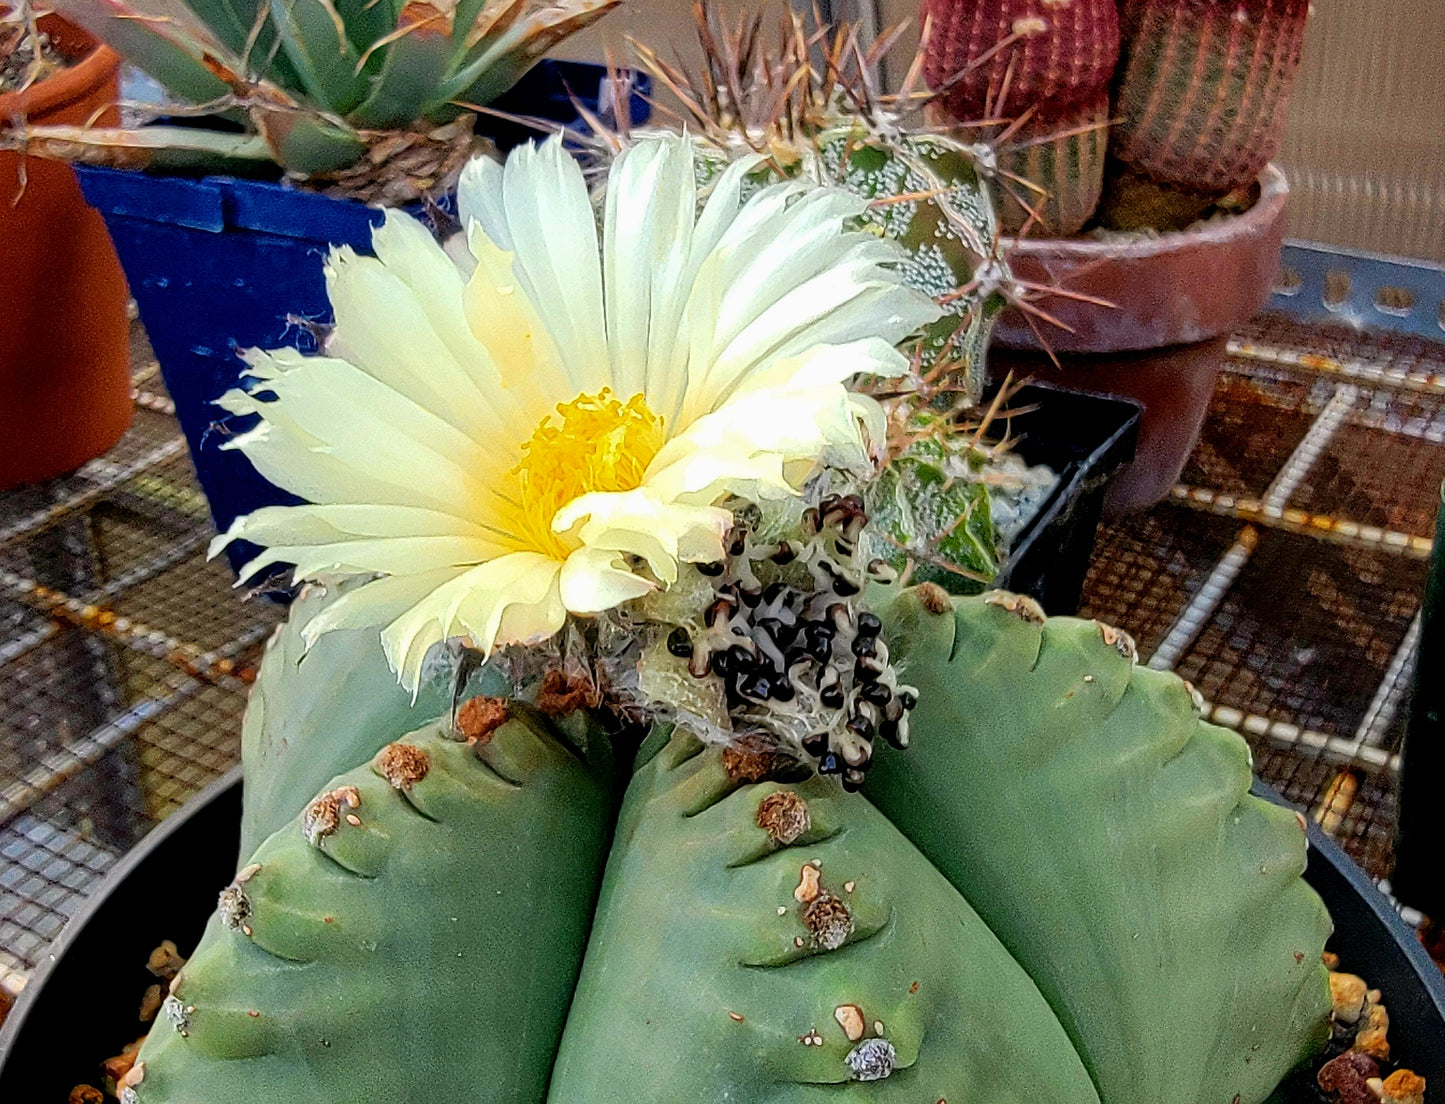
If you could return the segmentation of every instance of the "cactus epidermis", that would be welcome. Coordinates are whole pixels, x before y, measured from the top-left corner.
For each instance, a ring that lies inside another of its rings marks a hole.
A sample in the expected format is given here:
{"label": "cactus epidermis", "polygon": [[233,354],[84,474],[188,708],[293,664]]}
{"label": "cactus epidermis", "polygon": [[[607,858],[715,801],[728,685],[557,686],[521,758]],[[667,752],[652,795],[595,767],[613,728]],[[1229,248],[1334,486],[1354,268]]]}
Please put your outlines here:
{"label": "cactus epidermis", "polygon": [[127,1104],[351,1104],[356,1101],[474,1101],[489,1104],[527,1104],[541,1099],[581,957],[602,867],[612,803],[608,787],[540,720],[516,710],[517,717],[469,747],[432,725],[382,749],[372,764],[339,775],[307,809],[263,843],[224,893],[199,947],[174,981],[164,1011],[139,1054]]}
{"label": "cactus epidermis", "polygon": [[865,792],[965,895],[1045,994],[1077,1045],[1107,1104],[1260,1104],[1288,1070],[1322,1044],[1330,1001],[1321,955],[1331,925],[1323,904],[1303,880],[1306,834],[1296,814],[1250,796],[1249,752],[1240,736],[1202,721],[1189,686],[1175,675],[1138,666],[1128,636],[1092,621],[1044,617],[1032,600],[1002,593],[952,601],[935,587],[902,593],[882,615],[905,650],[908,678],[920,691],[908,753],[879,756]]}
{"label": "cactus epidermis", "polygon": [[803,782],[744,782],[749,766],[679,733],[638,770],[626,797],[584,966],[548,1095],[551,1104],[722,1104],[963,1101],[977,1104],[1086,1104],[1098,1098],[1060,1025],[1031,982],[963,899],[867,801],[815,776]]}

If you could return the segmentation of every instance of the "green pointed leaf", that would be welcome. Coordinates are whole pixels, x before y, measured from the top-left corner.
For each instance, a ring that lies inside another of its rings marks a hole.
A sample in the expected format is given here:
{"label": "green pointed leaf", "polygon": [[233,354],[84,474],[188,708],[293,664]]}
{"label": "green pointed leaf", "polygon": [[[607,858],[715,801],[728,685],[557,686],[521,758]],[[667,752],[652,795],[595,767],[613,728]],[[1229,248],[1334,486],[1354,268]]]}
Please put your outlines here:
{"label": "green pointed leaf", "polygon": [[[677,735],[637,771],[626,796],[589,946],[547,1098],[554,1104],[841,1104],[846,1103],[1089,1104],[1097,1099],[1079,1058],[1033,984],[958,894],[867,801],[815,776],[794,786],[771,781],[747,786],[730,780],[719,750]],[[859,1075],[886,1067],[890,1075],[867,1082]]]}
{"label": "green pointed leaf", "polygon": [[413,0],[402,10],[389,42],[383,37],[384,59],[368,96],[349,116],[349,121],[358,128],[377,129],[408,126],[430,116],[437,88],[442,83],[450,63],[453,49],[450,16],[428,3]]}
{"label": "green pointed leaf", "polygon": [[254,30],[264,0],[184,0],[186,7],[237,56],[243,54]]}
{"label": "green pointed leaf", "polygon": [[559,0],[557,4],[526,14],[523,18],[503,21],[496,33],[487,34],[468,49],[465,57],[428,105],[428,113],[452,102],[484,106],[511,87],[552,47],[596,21],[618,4],[621,0]]}
{"label": "green pointed leaf", "polygon": [[908,679],[920,692],[908,751],[878,755],[864,791],[964,894],[1037,983],[1074,1040],[1107,1104],[1259,1104],[1283,1075],[1322,1043],[1331,1002],[1320,957],[1331,925],[1323,905],[1303,880],[1306,835],[1295,814],[1251,797],[1249,752],[1240,736],[1201,720],[1187,685],[1175,675],[1136,666],[1127,636],[1090,621],[1043,617],[1028,600],[1000,594],[948,603],[910,590],[880,610]]}
{"label": "green pointed leaf", "polygon": [[304,111],[253,108],[251,114],[254,123],[269,145],[276,163],[289,171],[303,175],[336,171],[355,163],[364,153],[365,145],[355,132]]}
{"label": "green pointed leaf", "polygon": [[158,9],[149,4],[132,5],[121,0],[66,0],[64,14],[102,40],[178,97],[191,103],[206,103],[227,95],[231,90],[204,62],[208,56],[218,57],[229,68],[238,69],[239,61],[182,7]]}
{"label": "green pointed leaf", "polygon": [[271,150],[262,139],[252,135],[179,127],[147,126],[135,130],[56,125],[0,129],[0,149],[13,149],[68,162],[177,174],[228,173],[240,176],[274,174]]}
{"label": "green pointed leaf", "polygon": [[410,765],[425,755],[425,775],[366,765],[333,779],[330,800],[267,838],[244,867],[173,986],[171,997],[138,1056],[137,1104],[352,1104],[359,1101],[540,1101],[577,973],[603,863],[611,802],[607,788],[544,726],[512,720],[476,750],[430,729],[405,737]]}
{"label": "green pointed leaf", "polygon": [[345,28],[339,13],[330,0],[269,0],[271,18],[286,56],[295,70],[301,89],[315,106],[343,116],[358,104],[366,93],[366,82],[358,72],[361,56],[344,33]]}

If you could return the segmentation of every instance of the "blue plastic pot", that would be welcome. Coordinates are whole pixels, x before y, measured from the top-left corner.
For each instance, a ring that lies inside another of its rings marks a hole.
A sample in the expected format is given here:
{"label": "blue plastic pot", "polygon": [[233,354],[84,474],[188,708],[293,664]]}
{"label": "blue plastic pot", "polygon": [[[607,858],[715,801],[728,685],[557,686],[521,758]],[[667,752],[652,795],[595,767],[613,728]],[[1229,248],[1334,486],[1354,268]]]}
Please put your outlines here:
{"label": "blue plastic pot", "polygon": [[[238,383],[243,364],[235,351],[249,347],[316,349],[311,333],[296,320],[331,321],[321,262],[332,245],[346,245],[369,255],[371,228],[383,218],[380,210],[357,202],[329,198],[280,183],[217,177],[192,179],[77,166],[84,197],[104,216],[171,396],[216,526],[223,531],[234,518],[266,505],[298,501],[262,478],[239,451],[221,449],[226,440],[249,425],[230,419],[223,426],[214,400]],[[571,96],[596,112],[606,76],[604,67],[576,62],[543,61],[494,106],[515,115],[535,116],[583,130]],[[525,127],[482,116],[477,124],[504,149],[536,135]],[[628,111],[634,124],[646,120],[648,81],[637,75]],[[250,558],[246,548],[231,549],[233,567]]]}

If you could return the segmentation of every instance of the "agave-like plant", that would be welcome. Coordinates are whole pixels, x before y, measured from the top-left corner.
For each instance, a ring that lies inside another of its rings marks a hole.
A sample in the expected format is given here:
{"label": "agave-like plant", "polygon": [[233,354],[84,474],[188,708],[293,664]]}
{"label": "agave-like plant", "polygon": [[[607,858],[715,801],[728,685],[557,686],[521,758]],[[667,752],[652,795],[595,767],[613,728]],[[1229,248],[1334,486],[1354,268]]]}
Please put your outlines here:
{"label": "agave-like plant", "polygon": [[204,116],[218,126],[150,126],[133,130],[77,127],[17,128],[8,140],[35,152],[83,162],[175,170],[222,169],[237,173],[275,163],[294,176],[335,177],[361,199],[403,202],[429,191],[458,171],[474,147],[471,108],[484,106],[513,85],[552,46],[604,15],[618,0],[64,0],[56,6],[158,81],[179,103],[168,114]]}

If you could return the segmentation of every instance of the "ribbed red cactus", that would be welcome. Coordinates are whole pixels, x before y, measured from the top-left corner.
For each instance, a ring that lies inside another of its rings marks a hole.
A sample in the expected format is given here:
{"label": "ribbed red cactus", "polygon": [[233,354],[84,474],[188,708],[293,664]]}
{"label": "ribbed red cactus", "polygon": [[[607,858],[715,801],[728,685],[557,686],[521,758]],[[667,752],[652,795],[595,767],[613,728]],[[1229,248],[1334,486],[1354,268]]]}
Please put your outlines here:
{"label": "ribbed red cactus", "polygon": [[[1030,181],[1047,191],[1043,195],[1006,178],[1001,183],[1001,228],[1015,234],[1026,226],[1034,236],[1074,234],[1084,225],[1098,201],[1102,189],[1110,86],[1119,53],[1119,23],[1115,0],[924,0],[923,13],[931,26],[925,49],[925,76],[942,112],[958,123],[1026,119],[1017,126],[980,126],[969,137],[990,142],[1007,133],[997,147],[1000,169]],[[1019,199],[1042,216],[1032,220]]]}
{"label": "ribbed red cactus", "polygon": [[1058,116],[1081,101],[1093,99],[1109,86],[1119,55],[1119,21],[1115,0],[924,0],[923,17],[932,23],[925,55],[925,78],[951,114],[959,120],[1014,117],[1033,106],[1040,113]]}
{"label": "ribbed red cactus", "polygon": [[1092,99],[1079,102],[1059,116],[1032,117],[1028,123],[998,145],[996,152],[999,168],[1044,190],[1041,194],[1013,180],[1000,187],[1000,227],[1006,235],[1024,232],[1033,237],[1066,237],[1077,233],[1088,221],[1098,205],[1103,191],[1110,104],[1108,89],[1103,89]]}
{"label": "ribbed red cactus", "polygon": [[1197,194],[1220,196],[1255,180],[1277,148],[1284,122],[1284,110],[1299,61],[1310,0],[1121,0],[1123,45],[1114,111],[1120,120],[1110,138],[1110,154],[1134,172],[1155,182]]}

